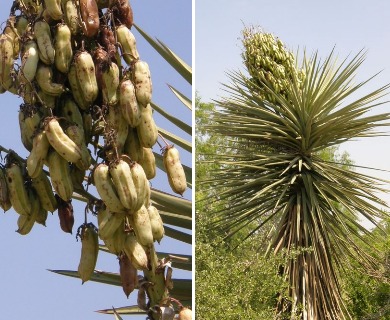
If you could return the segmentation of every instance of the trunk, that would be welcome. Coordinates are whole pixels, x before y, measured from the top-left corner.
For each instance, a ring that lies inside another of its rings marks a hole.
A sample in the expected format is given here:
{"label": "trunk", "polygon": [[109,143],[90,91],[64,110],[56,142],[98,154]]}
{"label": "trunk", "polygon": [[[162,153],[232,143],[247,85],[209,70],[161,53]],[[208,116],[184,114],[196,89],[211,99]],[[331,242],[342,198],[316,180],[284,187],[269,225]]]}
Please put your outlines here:
{"label": "trunk", "polygon": [[[288,212],[287,210],[281,220],[276,237],[273,244],[275,254],[280,253],[283,249],[288,256],[288,259],[285,265],[280,268],[280,275],[285,277],[289,284],[289,301],[281,293],[276,309],[277,319],[285,319],[286,315],[289,319],[313,320],[320,319],[346,319],[341,312],[343,307],[340,294],[337,284],[338,284],[330,252],[331,250],[327,236],[320,230],[313,230],[309,228],[315,224],[307,220],[317,219],[319,218],[315,209],[306,216],[299,205],[295,205]],[[311,236],[316,232],[316,237]],[[332,310],[338,310],[337,314]],[[315,246],[316,250],[312,250]]]}

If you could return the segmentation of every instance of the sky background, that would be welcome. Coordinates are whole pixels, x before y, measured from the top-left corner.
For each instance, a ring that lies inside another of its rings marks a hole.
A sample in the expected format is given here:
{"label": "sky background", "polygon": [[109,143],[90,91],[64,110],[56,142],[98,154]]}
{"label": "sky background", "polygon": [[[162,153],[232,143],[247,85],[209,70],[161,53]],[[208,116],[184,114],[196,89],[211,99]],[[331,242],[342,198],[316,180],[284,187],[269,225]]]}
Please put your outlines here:
{"label": "sky background", "polygon": [[[136,304],[136,291],[127,299],[121,287],[109,286],[89,281],[81,286],[81,280],[53,274],[45,269],[62,269],[77,270],[80,255],[81,245],[75,238],[75,233],[79,225],[83,223],[84,205],[73,200],[75,216],[74,235],[66,234],[61,231],[57,214],[49,215],[46,228],[36,224],[30,234],[22,236],[15,232],[18,215],[12,209],[0,215],[0,240],[2,244],[0,248],[0,306],[2,319],[81,319],[85,320],[100,319],[113,319],[113,316],[101,315],[94,312],[95,310]],[[190,65],[192,64],[192,1],[168,0],[163,2],[148,0],[131,0],[135,23],[152,36],[161,40]],[[192,90],[190,85],[180,77],[176,73],[141,37],[134,29],[140,58],[148,63],[151,70],[153,86],[153,101],[187,123],[191,123],[191,112],[178,101],[168,88],[167,84],[172,85],[187,96],[191,97]],[[28,153],[21,143],[18,122],[18,112],[21,99],[11,94],[7,93],[0,95],[1,118],[0,133],[0,145],[13,149],[23,157],[27,157]],[[156,245],[157,251],[169,251],[191,255],[191,246],[164,238],[160,246]],[[119,266],[115,256],[105,253],[100,253],[96,269],[118,273]],[[170,192],[165,173],[159,170],[156,177],[152,182],[152,186]],[[0,23],[7,19],[13,0],[1,0]],[[166,129],[173,130],[171,125],[156,114],[155,119],[158,125]],[[181,151],[181,161],[191,167],[191,155]],[[190,278],[192,273],[174,270],[173,277]],[[184,194],[185,198],[191,199],[191,189]],[[174,131],[178,135],[190,140],[190,136]],[[90,216],[89,220],[96,224],[95,219]],[[144,315],[132,319],[145,319]]]}
{"label": "sky background", "polygon": [[[377,77],[359,91],[357,98],[390,82],[390,2],[382,1],[316,1],[300,0],[282,1],[218,0],[212,1],[196,0],[195,19],[195,42],[196,90],[203,102],[209,102],[225,95],[222,84],[229,84],[226,72],[245,69],[241,57],[242,49],[241,40],[241,32],[245,26],[258,26],[265,32],[273,33],[290,49],[295,52],[304,48],[309,55],[317,49],[320,57],[325,58],[334,47],[341,61],[349,55],[354,56],[362,49],[367,49],[367,58],[358,71],[357,80],[365,80],[377,73],[381,72]],[[355,164],[390,171],[390,137],[364,139],[343,144],[340,148],[340,152],[347,151]],[[390,180],[390,173],[359,169],[359,171]],[[390,112],[390,104],[377,108],[372,112]],[[382,198],[390,203],[389,194],[381,194]]]}

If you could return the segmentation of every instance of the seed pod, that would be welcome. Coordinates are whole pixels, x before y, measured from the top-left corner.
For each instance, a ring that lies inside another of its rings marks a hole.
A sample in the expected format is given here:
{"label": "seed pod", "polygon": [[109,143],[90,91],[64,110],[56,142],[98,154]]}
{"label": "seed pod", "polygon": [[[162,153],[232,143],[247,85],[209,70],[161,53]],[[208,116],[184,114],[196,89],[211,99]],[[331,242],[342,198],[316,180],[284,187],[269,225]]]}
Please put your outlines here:
{"label": "seed pod", "polygon": [[131,169],[127,162],[121,160],[110,163],[109,169],[111,177],[118,195],[121,202],[124,207],[133,211],[137,204],[137,195],[131,173]]}
{"label": "seed pod", "polygon": [[34,40],[29,40],[24,46],[22,53],[21,62],[21,66],[18,75],[18,79],[20,84],[30,84],[34,80],[36,73],[38,65],[39,59],[38,46]]}
{"label": "seed pod", "polygon": [[90,167],[92,160],[92,158],[86,145],[84,132],[81,127],[80,127],[76,124],[72,124],[67,127],[65,131],[66,133],[69,137],[79,148],[81,153],[81,157],[80,161],[76,162],[75,163],[75,164],[78,168],[82,170],[86,170]]}
{"label": "seed pod", "polygon": [[107,71],[109,68],[110,62],[108,54],[103,48],[99,46],[93,53],[93,60],[95,64],[95,68],[96,76],[98,87],[101,91],[106,84],[106,83],[103,82],[103,73]]}
{"label": "seed pod", "polygon": [[120,85],[119,102],[123,116],[131,127],[136,127],[140,124],[141,120],[141,112],[139,104],[138,104],[133,83],[129,80],[124,80]]}
{"label": "seed pod", "polygon": [[68,73],[71,63],[73,59],[73,53],[71,39],[71,31],[67,24],[59,24],[56,29],[55,48],[55,65],[58,70],[63,73]]}
{"label": "seed pod", "polygon": [[18,118],[19,118],[19,122],[21,137],[22,142],[28,151],[32,151],[33,141],[33,136],[34,132],[38,129],[41,120],[41,116],[36,107],[32,105],[22,104],[20,107]]}
{"label": "seed pod", "polygon": [[62,200],[58,195],[55,195],[56,199],[58,203],[58,214],[60,222],[60,226],[62,230],[66,233],[68,233],[72,234],[72,231],[74,223],[74,218],[72,201],[71,200],[67,201]]}
{"label": "seed pod", "polygon": [[136,128],[133,128],[129,127],[128,130],[128,134],[125,142],[124,149],[124,153],[130,157],[132,161],[140,162],[143,156],[144,149],[143,148],[140,143],[138,135]]}
{"label": "seed pod", "polygon": [[140,142],[143,147],[147,148],[151,148],[157,142],[158,136],[158,131],[157,127],[153,118],[153,113],[152,108],[149,103],[146,107],[141,109],[141,121],[138,127],[137,126],[137,131]]}
{"label": "seed pod", "polygon": [[43,169],[44,162],[46,158],[50,145],[45,133],[45,131],[41,131],[36,133],[33,139],[33,146],[31,151],[27,159],[27,171],[30,177],[34,178],[38,177],[41,173]]}
{"label": "seed pod", "polygon": [[94,271],[96,265],[98,254],[99,248],[98,239],[98,235],[95,226],[91,223],[87,224],[84,224],[81,228],[80,236],[82,244],[81,254],[80,261],[78,268],[78,273],[83,283],[89,280]]}
{"label": "seed pod", "polygon": [[124,230],[123,226],[120,226],[114,233],[112,237],[110,237],[103,239],[103,241],[107,247],[107,248],[111,253],[117,255],[118,257],[123,250],[125,242],[126,237],[126,233]]}
{"label": "seed pod", "polygon": [[62,84],[56,83],[53,82],[53,71],[51,67],[43,64],[39,64],[37,70],[36,75],[36,79],[40,87],[46,94],[54,96],[58,96],[62,94],[64,91],[64,87]]}
{"label": "seed pod", "polygon": [[106,51],[101,48],[97,48],[94,54],[94,58],[96,65],[96,76],[99,89],[102,91],[103,105],[113,105],[117,104],[118,100],[118,96],[117,91],[119,84],[119,78],[120,74],[118,66],[114,63],[109,61],[109,57]]}
{"label": "seed pod", "polygon": [[24,117],[24,121],[27,127],[30,131],[32,134],[40,127],[41,119],[41,114],[36,106],[32,105],[25,105],[21,105],[20,109],[23,113]]}
{"label": "seed pod", "polygon": [[148,260],[147,255],[144,248],[142,246],[137,240],[134,234],[133,233],[129,233],[126,235],[126,239],[124,245],[124,251],[130,260],[134,267],[138,270],[149,270],[148,265]]}
{"label": "seed pod", "polygon": [[109,67],[110,61],[107,51],[103,49],[103,47],[99,46],[93,51],[93,58],[96,68],[96,74],[98,79],[98,83],[100,87],[100,83],[98,75],[99,72],[103,72]]}
{"label": "seed pod", "polygon": [[135,232],[136,236],[137,239],[140,244],[146,247],[152,246],[154,241],[153,238],[152,230],[149,215],[147,210],[145,206],[142,206],[140,209],[131,215],[130,222]]}
{"label": "seed pod", "polygon": [[13,43],[12,39],[8,36],[4,34],[3,33],[0,37],[0,61],[2,62],[0,65],[0,84],[6,89],[11,86],[11,82],[9,81],[10,77],[11,71],[13,68],[14,61],[13,56]]}
{"label": "seed pod", "polygon": [[38,198],[37,198],[32,190],[29,190],[28,193],[29,200],[31,204],[30,213],[29,215],[20,215],[17,222],[18,226],[18,230],[15,231],[22,235],[27,235],[32,229],[32,228],[41,209],[40,203]]}
{"label": "seed pod", "polygon": [[23,6],[20,6],[20,8],[24,14],[28,16],[33,15],[37,15],[42,9],[41,4],[36,0],[23,0]]}
{"label": "seed pod", "polygon": [[45,120],[45,127],[46,135],[50,144],[60,155],[62,157],[68,162],[77,163],[82,160],[82,156],[81,151],[78,145],[73,141],[72,141],[68,135],[66,135],[56,118],[52,117]]}
{"label": "seed pod", "polygon": [[99,42],[103,47],[107,53],[109,58],[114,62],[117,62],[116,56],[117,52],[116,46],[116,42],[114,34],[110,27],[106,26],[108,25],[104,25],[100,28],[99,37]]}
{"label": "seed pod", "polygon": [[137,211],[139,209],[144,205],[146,196],[151,193],[150,192],[150,187],[149,182],[141,165],[135,162],[134,162],[130,165],[131,171],[131,173],[135,188],[137,196],[137,204],[133,207],[133,211]]}
{"label": "seed pod", "polygon": [[82,114],[83,122],[83,126],[85,138],[85,140],[87,144],[91,142],[92,136],[92,131],[93,123],[92,114],[88,112],[83,112]]}
{"label": "seed pod", "polygon": [[48,154],[48,163],[51,181],[54,189],[61,199],[65,201],[69,201],[72,197],[74,188],[72,183],[72,179],[70,173],[70,169],[67,161],[56,152],[53,151]]}
{"label": "seed pod", "polygon": [[115,142],[117,149],[119,153],[122,153],[128,134],[129,127],[126,120],[122,115],[119,104],[115,105],[111,105],[109,108],[109,112],[106,119],[108,127],[114,130],[116,134]]}
{"label": "seed pod", "polygon": [[185,173],[180,161],[179,151],[172,145],[166,147],[163,154],[163,162],[165,169],[167,173],[169,183],[173,191],[181,195],[183,194],[187,187],[187,185]]}
{"label": "seed pod", "polygon": [[20,51],[20,44],[19,37],[17,31],[15,27],[16,20],[16,16],[10,15],[8,19],[7,18],[6,26],[3,31],[3,34],[7,36],[11,39],[13,47],[13,58],[16,59],[19,57]]}
{"label": "seed pod", "polygon": [[63,13],[61,7],[61,0],[43,0],[45,5],[45,10],[50,17],[55,21],[60,20],[62,19]]}
{"label": "seed pod", "polygon": [[68,80],[71,90],[72,95],[77,104],[82,110],[86,110],[89,106],[90,104],[91,103],[84,99],[82,91],[77,77],[75,64],[71,64],[68,75]]}
{"label": "seed pod", "polygon": [[19,122],[19,126],[20,130],[21,140],[25,148],[29,151],[33,150],[32,149],[33,144],[32,139],[33,132],[31,132],[27,125],[25,121],[25,116],[23,111],[21,110],[19,110],[18,116]]}
{"label": "seed pod", "polygon": [[5,212],[11,208],[12,206],[11,202],[10,201],[9,194],[6,177],[5,173],[3,168],[1,166],[0,171],[0,206],[4,211]]}
{"label": "seed pod", "polygon": [[80,28],[81,24],[76,4],[73,0],[63,0],[62,3],[62,9],[64,13],[64,19],[71,32],[72,35],[77,35],[81,30]]}
{"label": "seed pod", "polygon": [[59,112],[60,112],[60,116],[63,117],[71,123],[73,123],[77,124],[82,130],[83,126],[83,118],[81,113],[76,103],[72,97],[67,95],[62,97],[60,102],[61,104]]}
{"label": "seed pod", "polygon": [[150,148],[145,148],[143,147],[142,157],[138,160],[139,163],[142,167],[143,168],[147,178],[149,180],[153,179],[156,175],[156,166],[155,157],[152,149]]}
{"label": "seed pod", "polygon": [[50,65],[54,63],[55,54],[55,50],[53,45],[51,33],[49,24],[44,20],[41,19],[34,22],[34,37],[38,46],[39,56],[42,62],[48,65]]}
{"label": "seed pod", "polygon": [[31,211],[31,200],[29,196],[26,188],[22,170],[17,164],[10,164],[6,169],[6,173],[7,185],[9,193],[9,198],[12,205],[15,211],[21,215],[30,215]]}
{"label": "seed pod", "polygon": [[119,258],[120,272],[120,276],[123,290],[127,297],[129,297],[130,293],[137,287],[138,281],[137,269],[132,265],[129,259],[126,254],[122,254],[117,258]]}
{"label": "seed pod", "polygon": [[192,310],[188,308],[184,307],[182,307],[180,311],[178,316],[178,320],[192,320]]}
{"label": "seed pod", "polygon": [[52,95],[45,93],[40,87],[36,93],[39,98],[38,100],[40,101],[45,108],[49,108],[53,110],[55,108],[56,104],[56,97]]}
{"label": "seed pod", "polygon": [[145,197],[144,206],[148,209],[150,207],[151,203],[151,189],[149,185],[149,189],[148,187]]}
{"label": "seed pod", "polygon": [[119,80],[120,72],[118,66],[113,62],[112,61],[109,67],[102,75],[102,89],[101,87],[103,98],[103,103],[107,104],[108,105],[114,105],[118,103],[118,89],[120,78]]}
{"label": "seed pod", "polygon": [[15,26],[16,29],[19,37],[23,37],[25,34],[29,26],[29,22],[27,18],[25,16],[21,15],[20,15],[16,17]]}
{"label": "seed pod", "polygon": [[42,225],[46,227],[46,222],[48,215],[48,211],[40,207],[40,209],[36,217],[35,218],[35,222]]}
{"label": "seed pod", "polygon": [[[86,139],[90,137],[90,133],[85,131],[84,129],[88,129],[90,131],[90,127],[92,123],[87,124],[86,120],[92,121],[92,119],[82,115],[77,105],[71,96],[67,96],[60,100],[62,104],[60,110],[60,115],[66,119],[69,123],[77,125],[79,127],[76,129],[67,129],[66,132],[71,139],[79,146],[82,153],[82,157],[83,161],[80,165],[84,164],[87,170],[91,162],[91,157],[87,147],[88,144]],[[77,136],[80,134],[82,136]]]}
{"label": "seed pod", "polygon": [[[132,32],[124,25],[121,25],[116,28],[116,34],[118,42],[120,45],[122,56],[128,65],[132,65],[133,63],[139,59],[139,54],[136,47],[136,40]],[[150,74],[149,77],[150,79]]]}
{"label": "seed pod", "polygon": [[16,71],[13,69],[11,72],[8,82],[2,85],[0,84],[4,91],[5,90],[15,95],[20,95],[19,88],[18,79],[17,81]]}
{"label": "seed pod", "polygon": [[148,64],[143,61],[137,61],[134,65],[133,78],[135,86],[137,99],[140,104],[145,107],[151,102],[152,96],[152,85],[151,76]]}
{"label": "seed pod", "polygon": [[100,197],[108,209],[113,212],[125,212],[125,208],[121,202],[115,188],[109,172],[109,167],[105,164],[100,164],[93,170],[93,176],[94,184]]}
{"label": "seed pod", "polygon": [[57,208],[58,206],[57,201],[53,192],[52,186],[50,181],[44,171],[41,171],[40,175],[35,178],[32,179],[31,182],[33,189],[35,190],[38,197],[40,201],[41,205],[44,210],[49,211],[53,213]]}
{"label": "seed pod", "polygon": [[70,167],[70,172],[72,183],[75,186],[79,186],[80,188],[83,182],[84,182],[85,176],[85,170],[79,169],[76,165],[72,164]]}
{"label": "seed pod", "polygon": [[96,1],[97,0],[79,0],[80,10],[82,20],[81,23],[83,31],[84,34],[88,37],[93,37],[98,33],[100,24],[99,17],[98,7]]}
{"label": "seed pod", "polygon": [[115,3],[111,6],[114,16],[123,24],[127,26],[125,27],[131,28],[133,24],[133,13],[132,9],[128,0],[117,0],[112,2]]}
{"label": "seed pod", "polygon": [[114,234],[117,229],[122,225],[124,221],[125,215],[124,213],[115,213],[111,212],[106,208],[99,210],[98,215],[98,219],[99,237],[102,239],[113,237]]}
{"label": "seed pod", "polygon": [[150,205],[148,209],[149,216],[154,240],[160,243],[160,242],[163,237],[165,232],[164,229],[163,222],[157,208],[151,205]]}
{"label": "seed pod", "polygon": [[49,23],[49,25],[53,25],[59,20],[55,20],[50,16],[49,9],[48,11],[45,7],[42,12],[41,11],[40,15],[43,19]]}
{"label": "seed pod", "polygon": [[79,87],[83,97],[87,102],[91,103],[97,98],[98,94],[98,87],[96,78],[95,69],[94,63],[91,55],[86,51],[79,51],[75,56],[74,61],[78,83],[81,84]]}
{"label": "seed pod", "polygon": [[1,84],[0,82],[0,93],[2,94],[6,92],[7,91]]}
{"label": "seed pod", "polygon": [[19,69],[19,71],[18,76],[16,80],[19,87],[18,89],[18,93],[17,94],[21,96],[23,100],[24,103],[30,105],[35,105],[37,102],[35,89],[31,83],[24,83],[20,82],[21,74]]}

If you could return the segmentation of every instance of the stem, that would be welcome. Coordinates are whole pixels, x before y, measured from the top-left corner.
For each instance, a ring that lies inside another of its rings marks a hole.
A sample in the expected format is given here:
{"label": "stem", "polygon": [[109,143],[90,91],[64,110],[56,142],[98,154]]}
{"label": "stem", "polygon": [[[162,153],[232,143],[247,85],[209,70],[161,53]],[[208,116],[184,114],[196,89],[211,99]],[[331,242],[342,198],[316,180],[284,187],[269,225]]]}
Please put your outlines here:
{"label": "stem", "polygon": [[100,200],[94,196],[84,189],[79,187],[76,187],[75,185],[75,191],[80,197],[76,197],[78,196],[74,193],[72,197],[75,199],[86,202],[96,201]]}
{"label": "stem", "polygon": [[[150,305],[149,308],[152,309],[156,306],[160,306],[169,304],[169,292],[166,286],[164,271],[158,268],[158,260],[155,249],[154,245],[151,246],[147,252],[152,266],[151,270],[144,271],[144,275],[146,280],[153,283],[153,285],[147,287],[147,291]],[[158,314],[149,311],[149,316],[155,320],[159,320],[160,319]]]}
{"label": "stem", "polygon": [[[169,145],[170,145],[164,137],[159,133],[158,134],[158,135],[163,141],[166,145],[167,148]],[[161,148],[161,149],[164,147],[161,147],[160,143],[159,145]]]}

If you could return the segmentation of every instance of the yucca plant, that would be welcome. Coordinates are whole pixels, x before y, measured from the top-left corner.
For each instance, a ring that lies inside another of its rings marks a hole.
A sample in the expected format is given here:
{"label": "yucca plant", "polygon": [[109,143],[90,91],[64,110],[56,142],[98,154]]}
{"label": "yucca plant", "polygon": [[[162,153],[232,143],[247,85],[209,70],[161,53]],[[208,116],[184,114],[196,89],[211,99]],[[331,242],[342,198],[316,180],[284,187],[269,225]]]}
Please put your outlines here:
{"label": "yucca plant", "polygon": [[387,205],[377,196],[378,192],[386,192],[388,181],[357,172],[350,167],[324,160],[319,154],[326,149],[352,140],[383,135],[380,129],[389,126],[389,113],[375,113],[376,107],[382,104],[389,84],[357,98],[360,89],[370,80],[354,83],[355,76],[365,57],[364,51],[337,64],[334,52],[322,60],[316,52],[308,58],[305,53],[301,62],[273,36],[254,29],[245,29],[243,40],[244,49],[243,56],[249,75],[239,71],[228,73],[231,83],[226,85],[227,97],[218,101],[208,133],[232,142],[226,150],[213,155],[218,166],[206,183],[214,190],[216,206],[213,225],[225,238],[229,238],[243,230],[250,230],[242,240],[248,239],[272,222],[274,226],[266,254],[294,253],[285,265],[280,266],[280,274],[289,284],[289,296],[287,300],[281,296],[276,307],[276,318],[307,319],[346,319],[350,317],[343,302],[339,279],[346,261],[345,257],[351,257],[365,267],[375,271],[375,258],[360,248],[353,240],[356,236],[367,244],[373,236],[359,221],[359,217],[363,216],[376,226],[385,215],[381,209]]}

